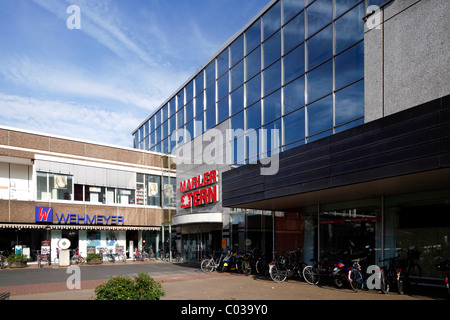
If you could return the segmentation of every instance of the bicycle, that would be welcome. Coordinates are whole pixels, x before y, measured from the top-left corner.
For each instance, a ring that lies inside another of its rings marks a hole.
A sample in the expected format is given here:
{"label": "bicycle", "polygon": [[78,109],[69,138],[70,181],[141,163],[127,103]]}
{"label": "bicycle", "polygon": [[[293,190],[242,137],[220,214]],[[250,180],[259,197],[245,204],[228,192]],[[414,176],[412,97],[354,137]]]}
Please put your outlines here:
{"label": "bicycle", "polygon": [[389,262],[388,266],[385,266],[381,267],[380,272],[380,281],[381,291],[385,294],[389,293],[391,285],[397,285],[398,274],[397,270],[395,266],[398,259],[398,257],[391,257],[393,258],[381,259],[378,261],[383,262],[387,261]]}
{"label": "bicycle", "polygon": [[255,247],[253,250],[243,255],[240,271],[247,276],[251,274],[252,273],[252,269],[254,270],[256,267],[255,255],[254,253],[256,249]]}
{"label": "bicycle", "polygon": [[325,254],[317,260],[316,258],[311,259],[314,265],[309,265],[303,268],[303,277],[307,283],[313,285],[317,285],[322,276],[331,277],[332,273],[332,266]]}
{"label": "bicycle", "polygon": [[256,263],[255,262],[255,267],[256,273],[263,276],[267,276],[269,273],[269,263],[268,263],[265,255],[261,255],[263,256],[258,257]]}
{"label": "bicycle", "polygon": [[[226,252],[226,251],[221,250],[223,251],[214,251],[214,253],[207,258],[203,259],[201,263],[201,270],[206,273],[210,273],[215,270],[220,271],[222,271],[223,266],[223,262]],[[220,253],[220,255],[216,260],[215,256],[217,256],[217,253]]]}
{"label": "bicycle", "polygon": [[6,250],[2,250],[4,251],[0,251],[0,269],[6,268],[7,266],[7,256],[3,254],[6,252],[7,253],[9,252]]}
{"label": "bicycle", "polygon": [[444,276],[444,283],[448,293],[450,294],[449,280],[450,264],[450,259],[448,259],[448,258],[444,260],[442,257],[439,256],[435,258],[437,270],[442,272]]}
{"label": "bicycle", "polygon": [[[368,261],[369,257],[369,255],[365,257],[352,260],[353,264],[351,268],[348,273],[348,279],[350,283],[351,288],[356,292],[358,292],[364,288],[365,287],[367,287],[367,279],[368,281],[367,272],[367,268],[365,273],[362,272],[363,267],[367,267],[369,265]],[[361,262],[363,265],[362,267]]]}
{"label": "bicycle", "polygon": [[112,249],[104,248],[99,248],[99,250],[101,254],[104,261],[108,261],[114,263],[115,263],[115,258],[113,254],[112,253]]}
{"label": "bicycle", "polygon": [[302,271],[305,265],[300,260],[301,250],[298,248],[294,250],[290,250],[286,251],[283,255],[276,257],[274,261],[270,264],[269,269],[269,273],[273,281],[280,283],[291,277],[295,274],[298,274],[301,278],[303,275]]}
{"label": "bicycle", "polygon": [[125,253],[121,250],[119,250],[116,254],[116,260],[121,262],[125,262],[127,261]]}
{"label": "bicycle", "polygon": [[[404,294],[406,292],[412,292],[413,287],[417,286],[421,278],[422,270],[419,264],[414,261],[418,260],[420,256],[420,252],[412,248],[406,249],[407,257],[403,258],[400,257],[398,261],[399,265],[397,267],[397,287],[400,294]],[[405,251],[403,248],[401,251]]]}
{"label": "bicycle", "polygon": [[71,264],[80,264],[85,263],[85,258],[79,253],[79,249],[78,248],[72,251],[74,252],[74,253],[71,260]]}

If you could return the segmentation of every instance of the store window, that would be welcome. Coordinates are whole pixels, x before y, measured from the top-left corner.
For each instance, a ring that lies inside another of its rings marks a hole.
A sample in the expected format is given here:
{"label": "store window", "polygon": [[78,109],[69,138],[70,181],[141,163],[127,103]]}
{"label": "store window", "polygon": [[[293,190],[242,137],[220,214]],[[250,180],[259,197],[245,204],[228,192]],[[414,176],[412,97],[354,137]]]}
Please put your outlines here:
{"label": "store window", "polygon": [[41,172],[37,172],[37,200],[73,200],[73,177],[70,175],[47,173]]}

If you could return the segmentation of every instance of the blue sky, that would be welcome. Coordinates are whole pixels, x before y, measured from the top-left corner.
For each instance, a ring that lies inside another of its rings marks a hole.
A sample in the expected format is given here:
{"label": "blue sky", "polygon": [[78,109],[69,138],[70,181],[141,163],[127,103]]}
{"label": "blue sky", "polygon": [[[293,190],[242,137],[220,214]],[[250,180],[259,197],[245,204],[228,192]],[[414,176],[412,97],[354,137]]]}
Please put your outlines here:
{"label": "blue sky", "polygon": [[[132,131],[194,73],[235,33],[240,29],[267,4],[269,0],[88,0],[81,1],[48,0],[0,0],[0,125],[127,147],[132,147]],[[81,29],[69,29],[65,23],[72,14],[67,12],[67,8],[73,4],[80,8]]]}

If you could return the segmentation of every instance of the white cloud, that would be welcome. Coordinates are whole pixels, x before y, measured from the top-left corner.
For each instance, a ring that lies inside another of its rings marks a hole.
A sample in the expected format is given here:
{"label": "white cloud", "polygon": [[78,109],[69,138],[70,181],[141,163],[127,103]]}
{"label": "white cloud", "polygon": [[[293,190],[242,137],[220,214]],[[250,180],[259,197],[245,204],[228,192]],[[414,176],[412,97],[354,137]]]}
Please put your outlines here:
{"label": "white cloud", "polygon": [[125,110],[121,112],[106,111],[95,106],[88,106],[60,101],[44,100],[12,95],[7,95],[0,93],[0,113],[2,116],[2,125],[17,127],[24,129],[98,142],[128,147],[132,147],[132,141],[131,132],[141,120],[133,116]]}

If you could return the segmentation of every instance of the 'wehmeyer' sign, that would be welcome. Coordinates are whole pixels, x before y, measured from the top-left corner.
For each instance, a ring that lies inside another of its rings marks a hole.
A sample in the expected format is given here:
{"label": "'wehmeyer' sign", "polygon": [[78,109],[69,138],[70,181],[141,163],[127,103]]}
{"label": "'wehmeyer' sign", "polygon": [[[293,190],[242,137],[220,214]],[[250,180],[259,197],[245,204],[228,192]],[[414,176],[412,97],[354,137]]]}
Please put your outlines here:
{"label": "'wehmeyer' sign", "polygon": [[186,208],[201,205],[218,201],[219,196],[217,183],[218,181],[218,170],[213,170],[184,181],[180,182],[181,204],[181,208]]}

